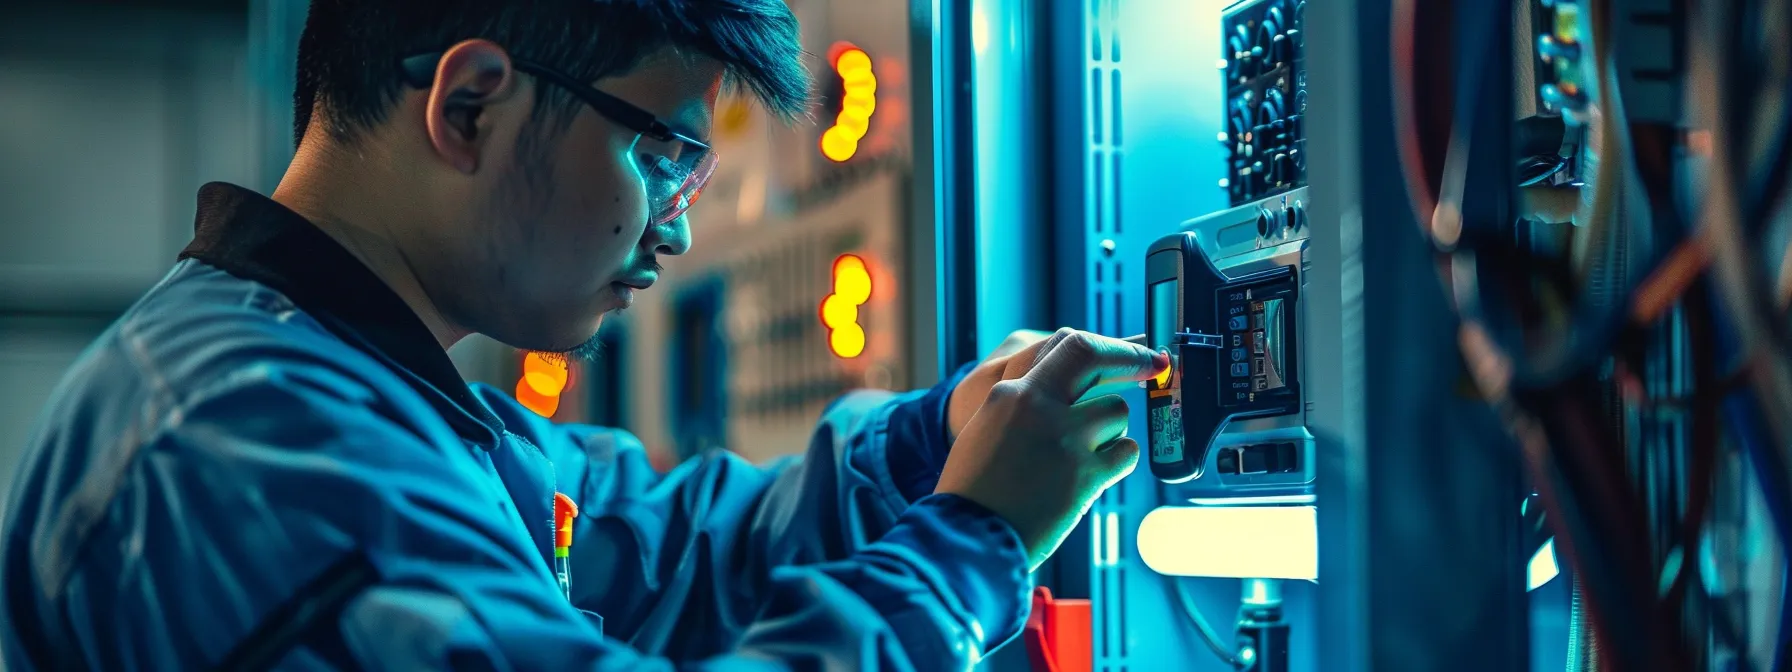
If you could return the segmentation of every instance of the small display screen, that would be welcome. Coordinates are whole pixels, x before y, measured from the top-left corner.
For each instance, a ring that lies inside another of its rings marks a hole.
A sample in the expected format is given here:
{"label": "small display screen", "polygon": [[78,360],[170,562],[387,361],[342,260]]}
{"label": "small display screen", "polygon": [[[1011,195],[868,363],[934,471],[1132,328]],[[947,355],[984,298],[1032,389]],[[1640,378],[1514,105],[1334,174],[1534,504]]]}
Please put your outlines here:
{"label": "small display screen", "polygon": [[1284,299],[1277,298],[1261,301],[1261,311],[1254,311],[1254,315],[1262,315],[1263,329],[1253,332],[1253,361],[1254,391],[1262,391],[1280,389],[1286,386],[1283,326],[1285,322],[1283,314]]}
{"label": "small display screen", "polygon": [[1170,345],[1179,329],[1176,284],[1174,280],[1169,280],[1150,285],[1150,305],[1148,309],[1150,318],[1149,344],[1155,348]]}
{"label": "small display screen", "polygon": [[1293,370],[1296,356],[1291,311],[1295,309],[1291,280],[1286,278],[1251,285],[1222,288],[1217,294],[1223,339],[1219,396],[1222,407],[1247,405],[1270,399],[1284,399],[1291,394],[1297,394]]}

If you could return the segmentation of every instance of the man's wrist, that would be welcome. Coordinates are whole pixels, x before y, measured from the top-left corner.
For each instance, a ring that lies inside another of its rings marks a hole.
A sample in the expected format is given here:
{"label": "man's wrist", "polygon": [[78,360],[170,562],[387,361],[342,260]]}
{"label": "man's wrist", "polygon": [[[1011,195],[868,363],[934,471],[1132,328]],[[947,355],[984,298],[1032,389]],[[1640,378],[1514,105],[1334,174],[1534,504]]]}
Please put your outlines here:
{"label": "man's wrist", "polygon": [[885,449],[888,467],[893,481],[907,502],[913,502],[932,493],[954,440],[948,419],[951,395],[976,364],[962,366],[950,376],[922,394],[901,401],[890,411]]}

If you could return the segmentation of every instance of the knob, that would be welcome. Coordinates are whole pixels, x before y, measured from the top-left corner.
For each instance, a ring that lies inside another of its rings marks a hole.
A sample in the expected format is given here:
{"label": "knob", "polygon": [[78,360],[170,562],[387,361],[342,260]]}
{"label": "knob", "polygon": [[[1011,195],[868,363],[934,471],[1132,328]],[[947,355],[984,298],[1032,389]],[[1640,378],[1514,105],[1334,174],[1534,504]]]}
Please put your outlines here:
{"label": "knob", "polygon": [[1540,93],[1546,105],[1551,108],[1578,111],[1586,107],[1588,100],[1584,92],[1571,84],[1560,86],[1556,84],[1545,84],[1540,87]]}
{"label": "knob", "polygon": [[1545,61],[1550,62],[1557,58],[1568,61],[1577,61],[1580,56],[1580,47],[1577,43],[1557,41],[1552,35],[1543,35],[1538,37],[1537,46],[1538,55]]}
{"label": "knob", "polygon": [[1265,238],[1269,238],[1276,228],[1274,215],[1269,210],[1260,208],[1257,223],[1257,227],[1260,237]]}
{"label": "knob", "polygon": [[1256,42],[1256,51],[1267,57],[1259,65],[1261,71],[1267,73],[1282,65],[1286,61],[1285,52],[1285,43],[1282,32],[1282,11],[1276,7],[1271,7],[1265,13],[1258,27]]}

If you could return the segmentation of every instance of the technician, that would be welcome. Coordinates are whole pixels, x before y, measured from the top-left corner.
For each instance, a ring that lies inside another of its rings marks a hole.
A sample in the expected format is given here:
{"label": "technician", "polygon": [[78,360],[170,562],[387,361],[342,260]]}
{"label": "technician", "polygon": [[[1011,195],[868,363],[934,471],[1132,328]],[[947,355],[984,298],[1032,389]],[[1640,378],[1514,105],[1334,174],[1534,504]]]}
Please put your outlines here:
{"label": "technician", "polygon": [[[296,158],[271,198],[223,183],[201,188],[195,238],[168,275],[90,347],[55,390],[9,504],[0,551],[4,574],[0,637],[8,670],[333,668],[526,670],[759,669],[961,670],[1020,629],[1031,570],[1054,550],[1100,492],[1134,468],[1138,445],[1123,436],[1127,407],[1114,395],[1082,400],[1101,381],[1143,379],[1168,364],[1141,348],[1073,331],[1017,340],[998,356],[932,389],[902,395],[852,394],[828,411],[802,460],[761,467],[714,455],[656,474],[635,438],[614,430],[555,425],[458,376],[445,349],[474,332],[522,349],[586,356],[601,319],[653,285],[663,263],[692,245],[684,214],[717,161],[706,142],[718,93],[742,85],[777,114],[800,115],[807,100],[795,18],[780,0],[317,0],[299,43]],[[578,505],[569,540],[556,533],[556,492]],[[557,580],[558,552],[566,552],[567,584]]]}

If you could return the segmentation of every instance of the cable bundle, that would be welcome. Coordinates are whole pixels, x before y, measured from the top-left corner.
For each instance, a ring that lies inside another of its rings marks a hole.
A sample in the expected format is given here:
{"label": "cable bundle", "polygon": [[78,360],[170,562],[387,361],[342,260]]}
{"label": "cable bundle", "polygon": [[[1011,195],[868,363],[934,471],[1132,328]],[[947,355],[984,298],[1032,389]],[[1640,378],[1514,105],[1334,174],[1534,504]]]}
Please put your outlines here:
{"label": "cable bundle", "polygon": [[[1395,0],[1392,50],[1396,129],[1403,169],[1416,216],[1437,247],[1437,266],[1463,320],[1459,339],[1470,372],[1510,425],[1581,589],[1604,670],[1682,670],[1711,665],[1712,640],[1734,652],[1747,646],[1696,578],[1724,438],[1745,448],[1760,478],[1782,540],[1787,539],[1788,431],[1792,429],[1792,339],[1778,295],[1792,298],[1792,278],[1781,276],[1785,292],[1769,282],[1762,259],[1750,257],[1784,193],[1792,86],[1778,87],[1778,122],[1765,134],[1753,133],[1763,52],[1744,28],[1763,25],[1762,13],[1745,0],[1711,3],[1699,17],[1681,0],[1586,0],[1596,92],[1590,130],[1601,165],[1566,258],[1537,253],[1512,228],[1515,179],[1487,180],[1488,152],[1509,152],[1509,139],[1489,125],[1511,120],[1485,116],[1499,101],[1496,78],[1512,40],[1457,27],[1512,25],[1509,2]],[[1678,82],[1714,84],[1713,110],[1694,110],[1711,118],[1712,171],[1701,203],[1688,198],[1688,144]],[[1675,51],[1673,71],[1648,70],[1638,55],[1662,47]],[[1743,150],[1758,136],[1766,139],[1766,164],[1758,170]],[[1454,84],[1453,98],[1423,90],[1419,82]],[[1779,12],[1778,36],[1792,35],[1792,11]],[[1757,418],[1767,418],[1773,443],[1758,441]]]}

